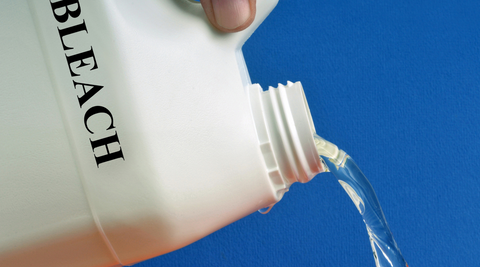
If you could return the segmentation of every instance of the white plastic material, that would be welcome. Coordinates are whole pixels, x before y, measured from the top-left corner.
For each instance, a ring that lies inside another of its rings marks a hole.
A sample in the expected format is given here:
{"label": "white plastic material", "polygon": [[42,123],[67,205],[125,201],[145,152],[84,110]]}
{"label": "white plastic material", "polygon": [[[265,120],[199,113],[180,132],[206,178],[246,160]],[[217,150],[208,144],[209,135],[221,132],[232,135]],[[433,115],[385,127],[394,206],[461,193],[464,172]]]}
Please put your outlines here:
{"label": "white plastic material", "polygon": [[[290,184],[296,181],[306,182],[322,169],[317,156],[314,160],[313,126],[300,84],[290,84],[264,92],[251,84],[240,47],[274,7],[277,0],[257,0],[257,16],[251,28],[237,34],[221,34],[211,27],[199,5],[187,0],[94,0],[65,1],[41,0],[0,1],[0,77],[2,81],[0,96],[0,266],[80,267],[129,265],[185,246],[259,209],[276,203]],[[272,160],[278,173],[272,174]]]}
{"label": "white plastic material", "polygon": [[315,135],[316,138],[314,139],[318,154],[319,155],[332,159],[336,159],[339,155],[340,151],[336,145],[328,141],[317,135]]}
{"label": "white plastic material", "polygon": [[277,199],[280,200],[285,192],[289,190],[290,185],[298,181],[304,183],[309,181],[317,174],[324,171],[324,167],[318,155],[313,138],[315,130],[303,89],[300,82],[294,83],[288,82],[286,86],[278,83],[278,88],[270,87],[268,91],[263,92],[259,85],[255,84],[250,87],[249,93],[256,130],[258,137],[259,143],[271,182],[277,195]]}

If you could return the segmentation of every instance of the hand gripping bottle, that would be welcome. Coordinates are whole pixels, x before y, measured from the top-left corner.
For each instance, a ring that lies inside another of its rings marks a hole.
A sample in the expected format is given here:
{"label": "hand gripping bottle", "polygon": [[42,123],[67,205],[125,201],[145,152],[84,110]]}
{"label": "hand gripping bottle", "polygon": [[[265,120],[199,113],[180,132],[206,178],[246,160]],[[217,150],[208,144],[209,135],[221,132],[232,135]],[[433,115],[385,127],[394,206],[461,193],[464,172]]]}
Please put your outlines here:
{"label": "hand gripping bottle", "polygon": [[257,16],[252,26],[240,33],[222,34],[210,26],[199,4],[186,0],[18,0],[0,2],[0,74],[2,82],[0,96],[0,266],[90,267],[130,265],[183,247],[255,211],[276,204],[294,181],[306,182],[324,170],[313,141],[314,127],[301,84],[289,83],[263,91],[259,85],[251,84],[240,47],[273,8],[278,0],[257,0]]}

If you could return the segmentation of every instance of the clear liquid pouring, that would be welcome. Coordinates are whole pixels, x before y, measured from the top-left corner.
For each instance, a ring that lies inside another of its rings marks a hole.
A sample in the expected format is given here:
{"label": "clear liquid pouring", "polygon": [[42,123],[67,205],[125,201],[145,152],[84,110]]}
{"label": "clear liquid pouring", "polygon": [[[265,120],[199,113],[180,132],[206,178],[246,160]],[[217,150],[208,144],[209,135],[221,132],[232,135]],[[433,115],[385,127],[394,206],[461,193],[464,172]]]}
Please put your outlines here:
{"label": "clear liquid pouring", "polygon": [[374,190],[369,181],[358,167],[351,157],[331,143],[325,140],[319,136],[315,135],[315,143],[320,156],[321,156],[327,166],[329,171],[336,177],[341,185],[352,200],[362,217],[367,229],[375,261],[377,267],[409,267],[402,255],[394,239],[384,215]]}

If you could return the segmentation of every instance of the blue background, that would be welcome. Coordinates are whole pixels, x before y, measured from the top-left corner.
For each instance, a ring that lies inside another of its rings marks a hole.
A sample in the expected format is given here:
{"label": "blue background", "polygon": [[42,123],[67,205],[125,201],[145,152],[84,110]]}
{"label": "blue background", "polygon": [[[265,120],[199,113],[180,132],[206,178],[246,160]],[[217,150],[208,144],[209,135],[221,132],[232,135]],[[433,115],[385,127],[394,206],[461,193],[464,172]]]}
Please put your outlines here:
{"label": "blue background", "polygon": [[[478,266],[480,232],[477,226],[480,218],[479,140],[480,120],[480,1],[464,0],[437,1],[347,0],[336,1],[280,0],[278,6],[245,45],[244,51],[252,82],[261,84],[263,88],[290,80],[303,82],[318,134],[336,144],[352,156],[371,182],[375,189],[396,240],[410,266]],[[255,213],[185,248],[137,265],[141,267],[166,266],[375,266],[365,227],[355,207],[331,174],[321,174],[307,184],[294,184],[282,200],[266,215]]]}

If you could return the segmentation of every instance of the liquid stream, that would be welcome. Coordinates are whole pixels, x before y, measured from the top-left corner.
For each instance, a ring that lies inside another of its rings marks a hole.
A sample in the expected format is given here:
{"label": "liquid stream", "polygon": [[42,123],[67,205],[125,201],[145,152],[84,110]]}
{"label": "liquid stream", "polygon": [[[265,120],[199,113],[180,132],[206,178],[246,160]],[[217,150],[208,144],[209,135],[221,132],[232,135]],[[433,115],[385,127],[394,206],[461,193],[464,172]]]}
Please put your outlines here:
{"label": "liquid stream", "polygon": [[374,190],[369,181],[358,167],[351,157],[347,155],[344,151],[340,150],[334,145],[315,134],[315,141],[319,154],[323,159],[329,170],[338,180],[355,205],[362,216],[369,236],[375,262],[377,267],[409,267],[402,255],[394,239],[384,215]]}

